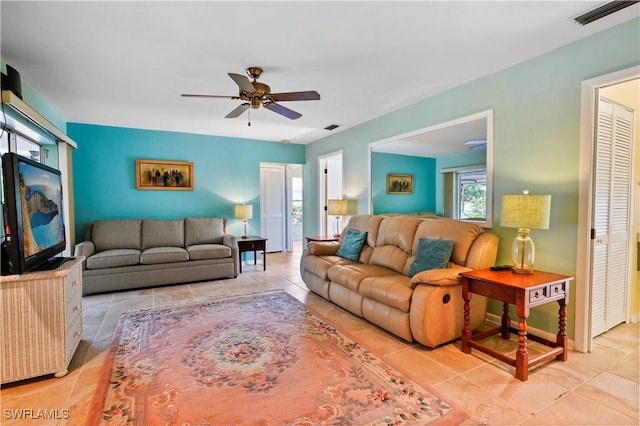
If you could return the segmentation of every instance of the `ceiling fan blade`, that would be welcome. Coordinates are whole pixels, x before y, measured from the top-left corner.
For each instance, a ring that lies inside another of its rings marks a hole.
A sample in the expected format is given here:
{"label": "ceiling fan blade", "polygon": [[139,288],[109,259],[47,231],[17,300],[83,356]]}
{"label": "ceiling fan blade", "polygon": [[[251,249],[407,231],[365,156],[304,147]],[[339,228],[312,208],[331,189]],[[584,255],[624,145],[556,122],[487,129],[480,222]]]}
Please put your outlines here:
{"label": "ceiling fan blade", "polygon": [[232,73],[228,73],[228,74],[240,88],[240,90],[250,94],[255,93],[255,89],[250,80],[246,76],[238,74]]}
{"label": "ceiling fan blade", "polygon": [[264,107],[270,110],[286,117],[293,120],[299,118],[303,115],[299,113],[276,103],[269,102],[263,104]]}
{"label": "ceiling fan blade", "polygon": [[250,107],[250,103],[244,103],[235,108],[235,109],[225,116],[225,118],[236,118],[242,114],[244,112]]}
{"label": "ceiling fan blade", "polygon": [[220,98],[235,99],[239,99],[239,97],[234,95],[235,96],[221,95],[200,94],[181,94],[182,97],[186,97],[205,98]]}
{"label": "ceiling fan blade", "polygon": [[295,101],[316,100],[320,100],[320,94],[316,91],[302,91],[299,92],[274,93],[270,95],[272,100],[275,102],[288,101]]}

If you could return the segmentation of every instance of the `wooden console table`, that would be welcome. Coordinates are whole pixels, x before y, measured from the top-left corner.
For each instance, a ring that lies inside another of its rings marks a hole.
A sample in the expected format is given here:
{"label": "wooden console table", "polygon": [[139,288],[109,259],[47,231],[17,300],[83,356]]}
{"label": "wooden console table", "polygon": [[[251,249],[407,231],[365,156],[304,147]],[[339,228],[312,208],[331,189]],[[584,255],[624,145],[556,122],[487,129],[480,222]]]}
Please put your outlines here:
{"label": "wooden console table", "polygon": [[[566,307],[569,295],[569,283],[573,277],[548,272],[536,271],[532,275],[516,274],[509,270],[495,271],[486,269],[460,273],[462,280],[462,293],[464,301],[464,326],[462,330],[462,351],[468,354],[475,348],[516,368],[515,377],[523,381],[527,381],[529,368],[554,358],[561,361],[566,361],[568,355],[566,329]],[[527,351],[527,320],[530,308],[557,301],[559,305],[559,329],[555,342],[529,334],[530,339],[553,348],[547,352],[530,357]],[[503,302],[503,313],[500,327],[479,334],[472,337],[470,327],[470,292]],[[511,330],[518,334],[518,348],[514,359],[479,342],[483,339],[501,332],[501,338],[509,339]],[[515,305],[519,320],[517,329],[511,327],[511,319],[509,315],[509,304]]]}
{"label": "wooden console table", "polygon": [[262,251],[263,259],[263,271],[266,271],[266,243],[267,239],[259,236],[250,236],[247,238],[238,238],[237,241],[239,253],[239,272],[242,273],[242,252],[254,252],[254,265],[258,264],[257,263],[257,251]]}

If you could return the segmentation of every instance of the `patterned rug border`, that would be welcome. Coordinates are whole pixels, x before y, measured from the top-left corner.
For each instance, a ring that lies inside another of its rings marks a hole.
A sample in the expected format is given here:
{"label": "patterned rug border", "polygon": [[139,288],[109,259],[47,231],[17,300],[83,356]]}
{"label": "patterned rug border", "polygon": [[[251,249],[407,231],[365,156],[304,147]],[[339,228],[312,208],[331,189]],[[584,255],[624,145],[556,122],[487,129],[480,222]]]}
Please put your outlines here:
{"label": "patterned rug border", "polygon": [[[120,314],[108,351],[97,380],[98,384],[91,404],[87,421],[87,425],[99,425],[106,395],[109,389],[108,385],[111,375],[112,366],[116,355],[120,337],[128,315],[147,312],[179,308],[185,308],[210,304],[210,303],[236,299],[257,297],[272,294],[282,294],[312,313],[324,322],[334,328],[359,345],[373,354],[386,364],[436,396],[446,401],[453,410],[428,424],[433,425],[457,425],[471,417],[456,403],[452,402],[429,384],[425,384],[413,373],[404,368],[390,363],[385,357],[368,345],[363,343],[341,325],[337,326],[335,322],[286,291],[281,289],[256,292],[210,297],[205,299],[145,308],[127,310]],[[335,308],[348,312],[336,304]]]}

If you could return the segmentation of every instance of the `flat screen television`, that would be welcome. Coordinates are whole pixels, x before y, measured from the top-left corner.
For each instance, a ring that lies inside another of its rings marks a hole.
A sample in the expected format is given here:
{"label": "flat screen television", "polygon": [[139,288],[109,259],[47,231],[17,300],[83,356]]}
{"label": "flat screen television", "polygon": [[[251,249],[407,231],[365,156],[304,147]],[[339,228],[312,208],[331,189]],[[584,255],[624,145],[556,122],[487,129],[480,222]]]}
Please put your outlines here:
{"label": "flat screen television", "polygon": [[3,205],[4,215],[4,237],[2,253],[2,274],[20,274],[32,270],[53,268],[58,266],[64,258],[54,257],[66,249],[65,230],[63,215],[63,200],[61,172],[53,168],[13,153],[7,153],[2,156],[2,165],[5,200]]}

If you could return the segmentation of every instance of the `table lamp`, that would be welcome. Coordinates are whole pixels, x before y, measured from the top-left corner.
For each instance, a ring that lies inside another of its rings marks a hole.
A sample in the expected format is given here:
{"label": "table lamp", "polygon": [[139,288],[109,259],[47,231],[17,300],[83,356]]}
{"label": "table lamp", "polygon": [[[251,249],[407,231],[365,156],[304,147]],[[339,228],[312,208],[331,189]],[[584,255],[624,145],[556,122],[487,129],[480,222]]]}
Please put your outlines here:
{"label": "table lamp", "polygon": [[529,190],[525,190],[522,195],[503,195],[502,200],[502,209],[500,226],[518,228],[518,233],[513,243],[512,250],[513,265],[512,272],[521,274],[533,274],[533,267],[535,255],[535,249],[533,241],[530,237],[530,229],[549,229],[549,223],[551,199],[551,195],[528,195]]}
{"label": "table lamp", "polygon": [[239,204],[235,206],[235,218],[243,220],[243,232],[242,239],[248,239],[247,230],[247,223],[248,219],[253,219],[253,205]]}
{"label": "table lamp", "polygon": [[340,221],[341,217],[347,214],[348,210],[348,201],[341,199],[328,199],[328,214],[336,217],[336,231],[333,237],[340,237]]}

